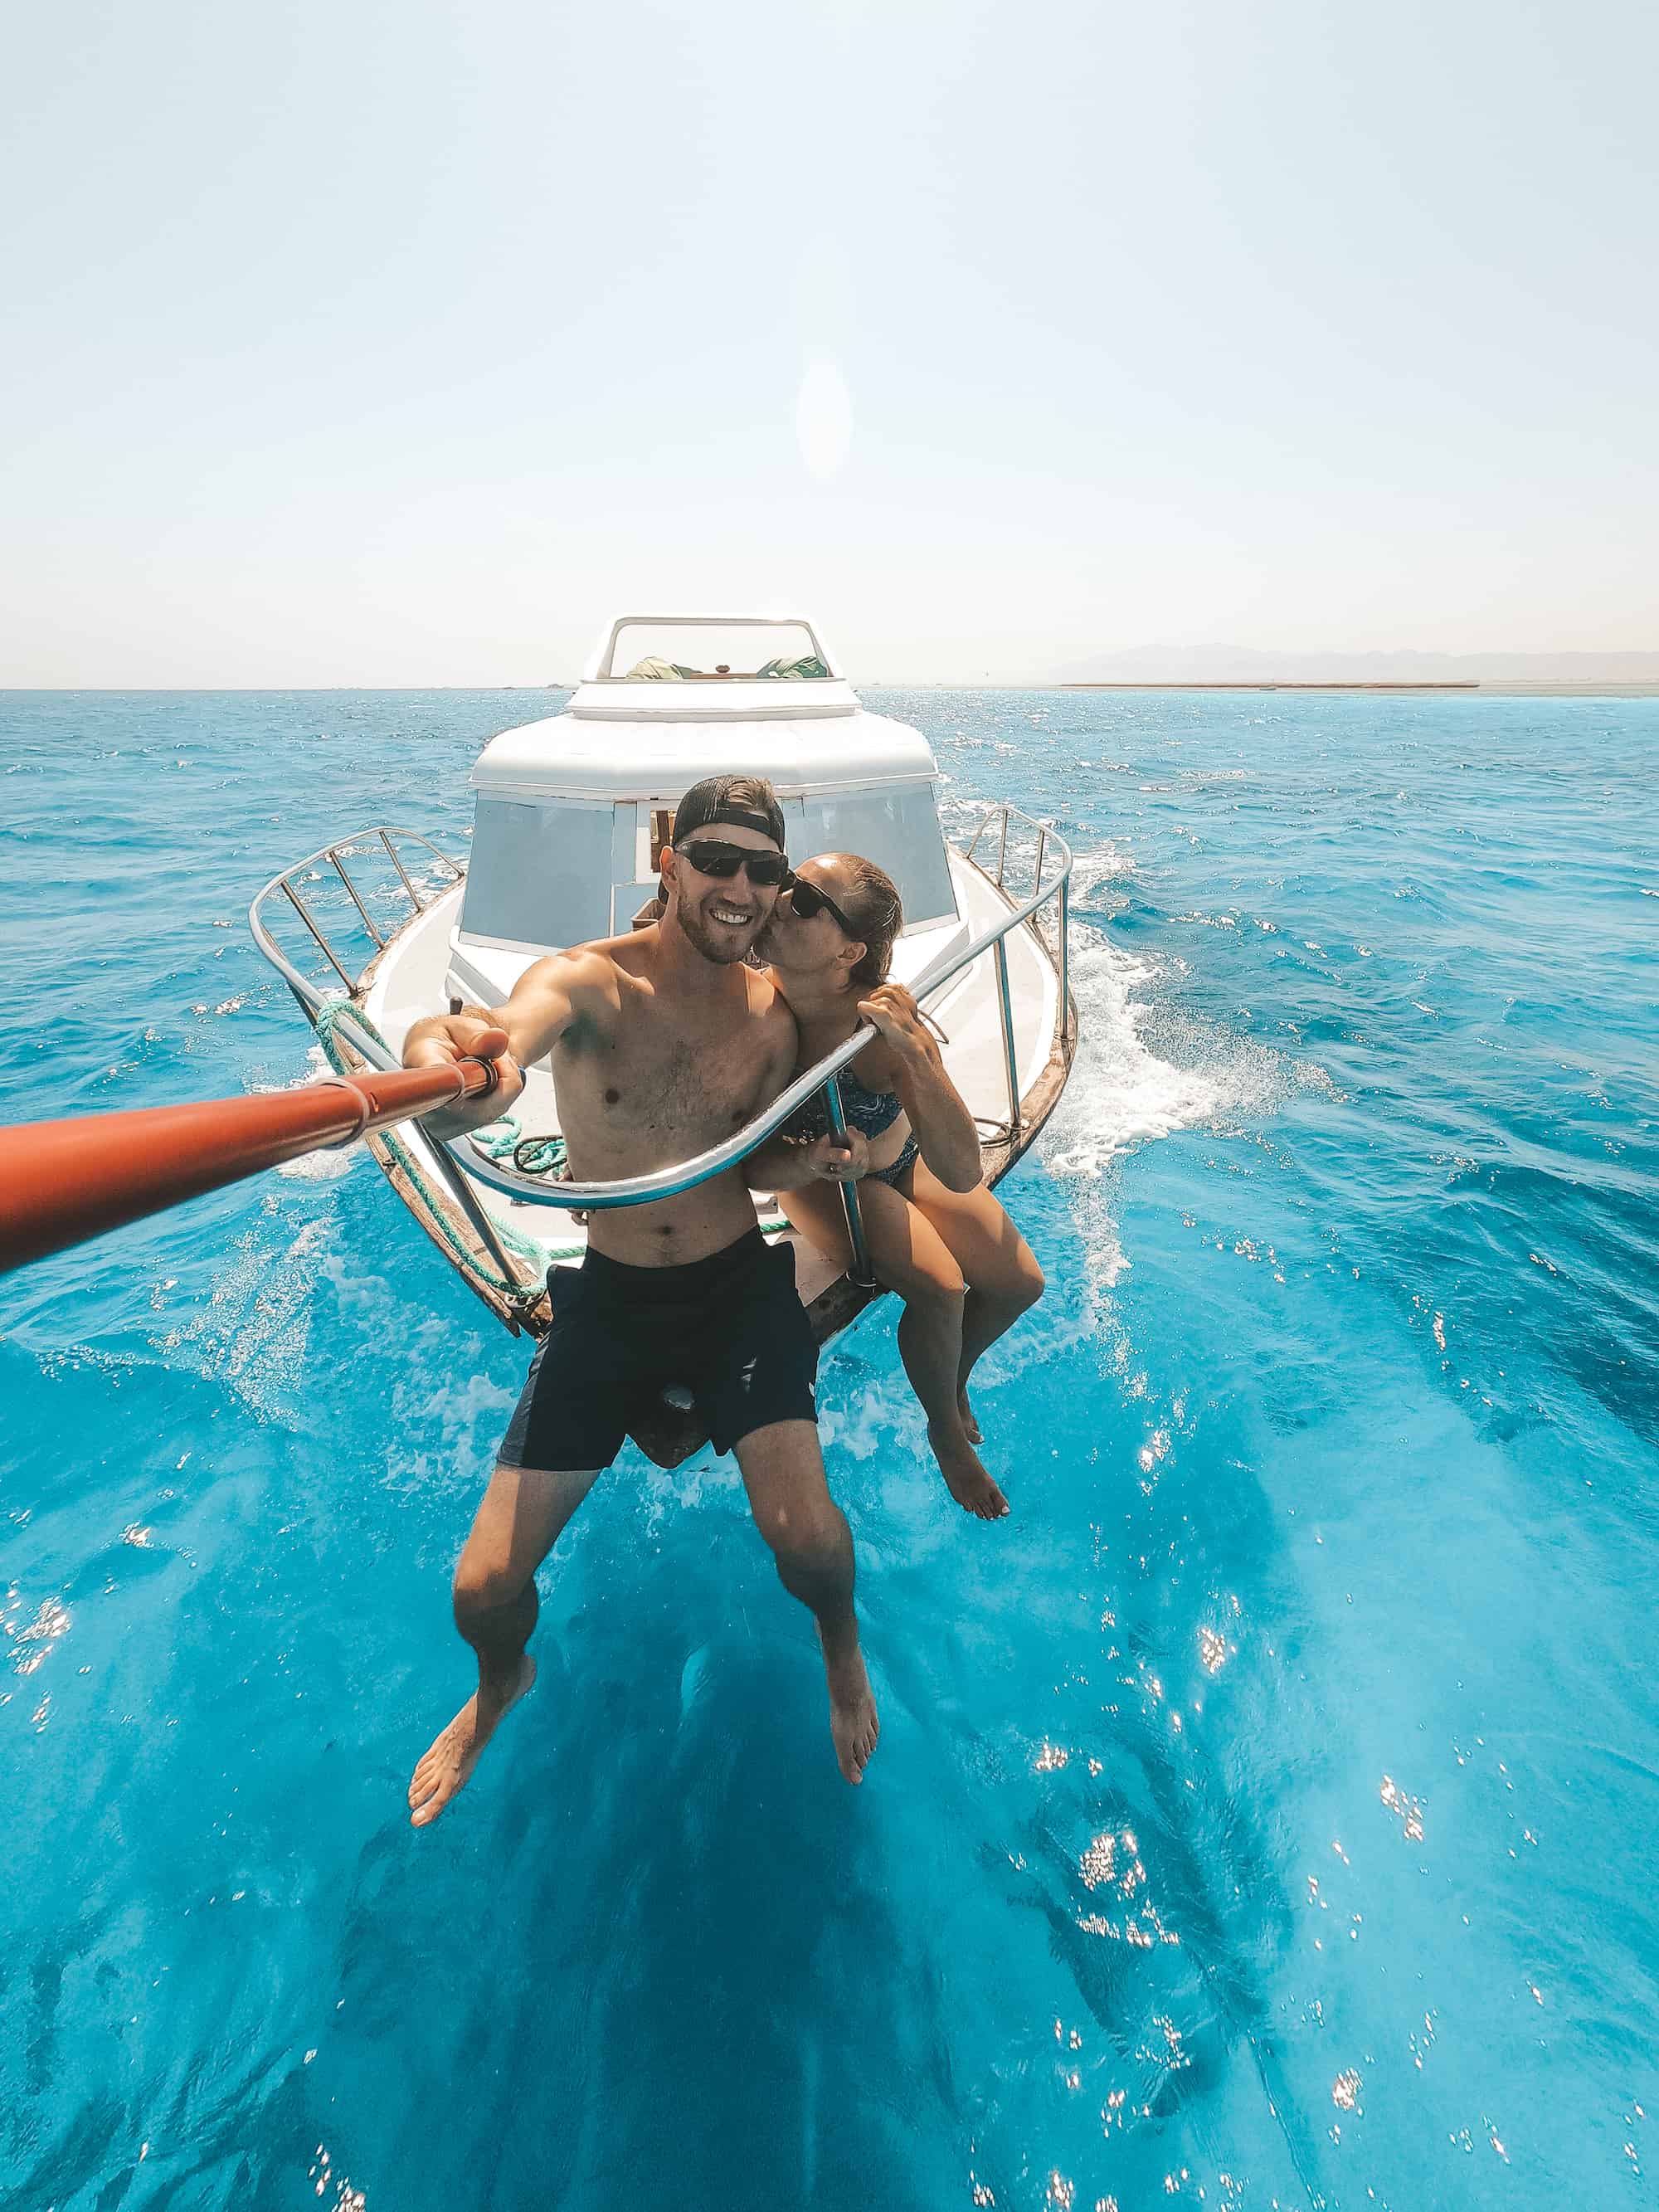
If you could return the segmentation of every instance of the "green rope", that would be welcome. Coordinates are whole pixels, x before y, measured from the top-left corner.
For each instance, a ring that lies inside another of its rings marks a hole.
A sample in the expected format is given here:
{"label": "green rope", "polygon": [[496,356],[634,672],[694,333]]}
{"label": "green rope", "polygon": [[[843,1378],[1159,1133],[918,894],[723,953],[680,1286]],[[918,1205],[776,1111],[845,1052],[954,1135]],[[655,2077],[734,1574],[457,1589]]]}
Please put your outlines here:
{"label": "green rope", "polygon": [[529,1176],[556,1175],[564,1168],[568,1155],[564,1139],[557,1134],[541,1137],[522,1137],[516,1118],[509,1115],[472,1133],[471,1141],[475,1147],[494,1160],[509,1159],[519,1171]]}

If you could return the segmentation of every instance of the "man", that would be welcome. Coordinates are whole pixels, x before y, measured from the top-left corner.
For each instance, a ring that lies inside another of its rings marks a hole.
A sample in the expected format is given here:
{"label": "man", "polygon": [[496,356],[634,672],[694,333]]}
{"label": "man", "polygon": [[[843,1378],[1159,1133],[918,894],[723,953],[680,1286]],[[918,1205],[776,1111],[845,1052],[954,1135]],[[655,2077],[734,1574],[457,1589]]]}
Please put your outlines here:
{"label": "man", "polygon": [[[828,1490],[815,1421],[816,1346],[793,1285],[793,1251],[762,1239],[743,1166],[672,1199],[592,1213],[581,1271],[552,1270],[553,1323],[538,1350],[455,1573],[454,1620],[477,1656],[478,1689],[416,1765],[409,1794],[413,1824],[428,1825],[465,1784],[497,1723],[535,1679],[526,1646],[538,1614],[535,1571],[618,1449],[638,1395],[673,1382],[691,1389],[720,1450],[735,1450],[753,1514],[786,1588],[814,1613],[824,1658],[835,1753],[847,1781],[859,1783],[879,1730],[854,1619],[852,1537]],[[500,1116],[523,1087],[522,1066],[550,1054],[561,1127],[577,1180],[614,1181],[679,1163],[727,1138],[780,1093],[795,1072],[794,1018],[763,975],[744,961],[787,878],[782,811],[765,779],[726,775],[699,782],[682,799],[661,862],[663,917],[648,927],[542,959],[528,969],[504,1006],[416,1022],[404,1043],[405,1063],[428,1066],[470,1054],[495,1061],[501,1080],[488,1097],[425,1117],[431,1135],[448,1139]],[[862,1145],[768,1148],[767,1183],[840,1180],[862,1171]]]}

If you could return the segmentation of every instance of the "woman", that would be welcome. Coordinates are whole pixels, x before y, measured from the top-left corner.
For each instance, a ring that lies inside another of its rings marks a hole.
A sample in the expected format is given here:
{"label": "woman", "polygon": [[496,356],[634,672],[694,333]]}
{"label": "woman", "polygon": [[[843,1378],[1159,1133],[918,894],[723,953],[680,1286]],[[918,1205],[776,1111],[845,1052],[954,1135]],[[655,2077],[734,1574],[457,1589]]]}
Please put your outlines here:
{"label": "woman", "polygon": [[[969,1405],[967,1382],[978,1358],[1042,1294],[1043,1274],[1002,1206],[984,1186],[975,1123],[945,1070],[934,1037],[909,992],[884,980],[902,918],[898,891],[880,867],[855,855],[828,854],[803,863],[775,908],[760,946],[799,1024],[801,1067],[813,1064],[868,1020],[879,1033],[840,1075],[845,1120],[866,1139],[869,1158],[856,1188],[875,1276],[905,1301],[897,1340],[908,1377],[927,1416],[929,1442],[952,1496],[968,1510],[989,1520],[1008,1513],[1007,1500],[975,1449],[982,1439]],[[840,1186],[819,1181],[779,1194],[788,1219],[814,1246],[844,1267],[851,1258]],[[829,1125],[821,1094],[790,1120],[784,1134],[799,1143],[821,1139]]]}

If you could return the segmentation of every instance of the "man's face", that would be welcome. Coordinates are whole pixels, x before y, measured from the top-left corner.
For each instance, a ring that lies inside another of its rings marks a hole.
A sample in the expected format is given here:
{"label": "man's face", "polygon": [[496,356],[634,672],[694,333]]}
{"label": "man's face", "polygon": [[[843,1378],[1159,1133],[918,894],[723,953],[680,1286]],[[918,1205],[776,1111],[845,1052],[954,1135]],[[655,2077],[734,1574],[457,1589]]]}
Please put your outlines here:
{"label": "man's face", "polygon": [[776,902],[780,887],[752,883],[744,866],[728,877],[705,873],[696,866],[700,847],[711,861],[722,851],[744,850],[776,860],[781,849],[769,836],[744,826],[720,823],[690,832],[684,843],[663,854],[663,878],[669,892],[669,911],[694,949],[716,964],[732,964],[744,960]]}

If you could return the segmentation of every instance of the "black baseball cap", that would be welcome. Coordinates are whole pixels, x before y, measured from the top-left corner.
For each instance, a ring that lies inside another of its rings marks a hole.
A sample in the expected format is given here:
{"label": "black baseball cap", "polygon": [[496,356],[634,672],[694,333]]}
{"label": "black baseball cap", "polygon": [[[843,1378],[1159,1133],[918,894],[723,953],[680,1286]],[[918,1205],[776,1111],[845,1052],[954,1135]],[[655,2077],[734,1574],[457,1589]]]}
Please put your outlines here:
{"label": "black baseball cap", "polygon": [[673,844],[678,848],[692,832],[721,823],[744,827],[770,838],[782,852],[787,845],[784,815],[771,782],[764,777],[732,773],[707,778],[690,787],[680,801],[674,814]]}

